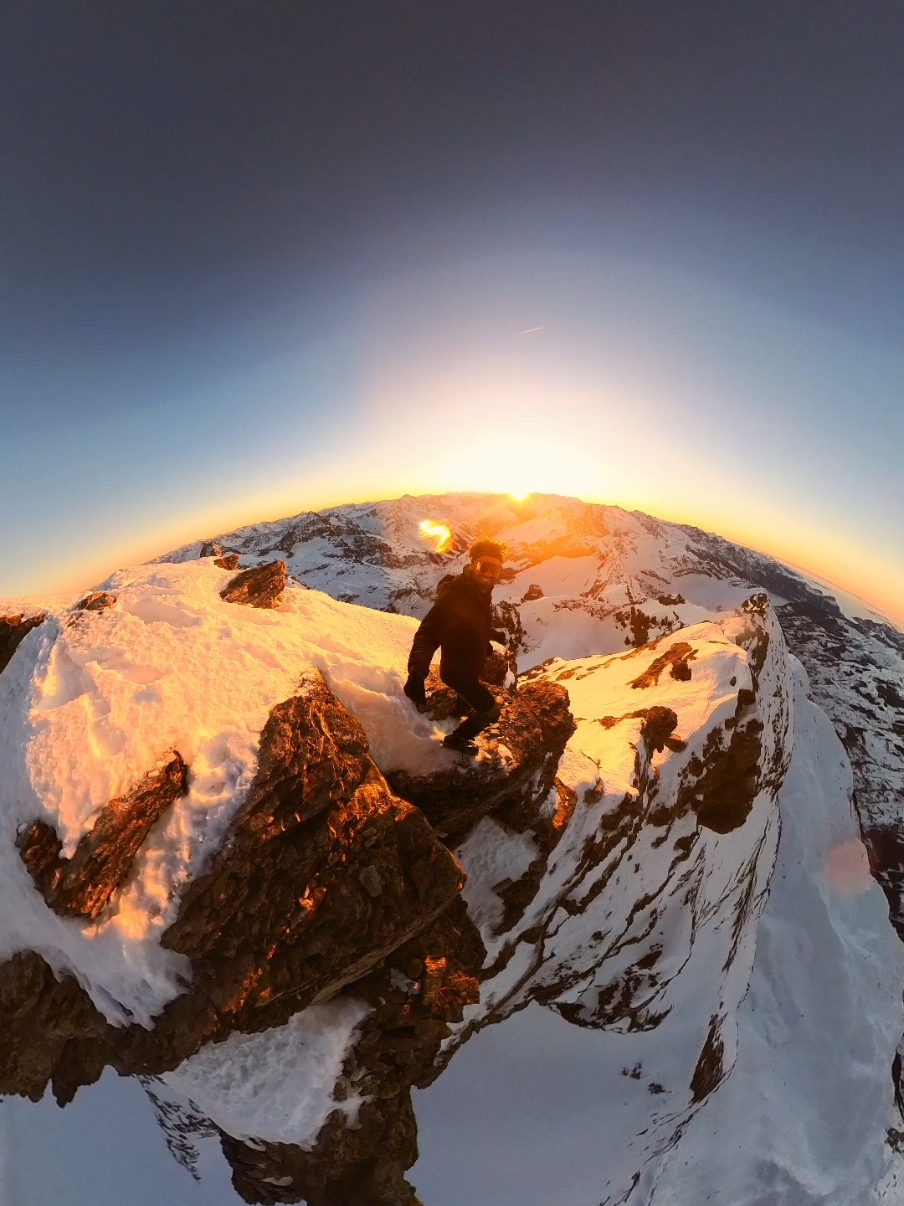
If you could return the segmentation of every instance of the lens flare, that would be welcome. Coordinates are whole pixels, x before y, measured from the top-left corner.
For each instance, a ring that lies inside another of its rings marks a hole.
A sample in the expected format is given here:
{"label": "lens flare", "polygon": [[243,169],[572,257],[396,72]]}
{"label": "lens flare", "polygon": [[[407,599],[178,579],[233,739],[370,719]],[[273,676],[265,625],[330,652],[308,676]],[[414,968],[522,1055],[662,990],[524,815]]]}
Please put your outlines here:
{"label": "lens flare", "polygon": [[434,551],[439,554],[446,552],[452,544],[453,538],[451,530],[446,525],[440,524],[428,519],[420,521],[419,528],[420,534],[424,539],[437,541]]}
{"label": "lens flare", "polygon": [[866,850],[860,841],[849,841],[834,845],[829,851],[825,861],[825,872],[829,883],[836,892],[845,895],[856,895],[866,891],[873,883]]}

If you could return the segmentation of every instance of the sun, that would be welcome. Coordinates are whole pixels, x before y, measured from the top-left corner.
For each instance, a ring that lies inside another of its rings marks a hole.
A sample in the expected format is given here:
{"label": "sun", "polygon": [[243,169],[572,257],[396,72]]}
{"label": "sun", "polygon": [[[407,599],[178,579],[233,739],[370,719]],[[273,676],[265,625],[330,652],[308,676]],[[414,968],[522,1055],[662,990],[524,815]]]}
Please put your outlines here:
{"label": "sun", "polygon": [[514,490],[510,492],[510,496],[514,501],[523,502],[527,500],[532,492],[528,490]]}

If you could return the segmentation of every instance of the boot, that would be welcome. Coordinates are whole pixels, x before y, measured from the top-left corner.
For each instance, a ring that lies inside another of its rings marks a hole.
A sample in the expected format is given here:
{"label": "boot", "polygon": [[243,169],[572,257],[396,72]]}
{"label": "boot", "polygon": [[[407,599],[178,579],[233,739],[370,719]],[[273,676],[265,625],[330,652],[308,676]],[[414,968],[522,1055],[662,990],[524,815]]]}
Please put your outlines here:
{"label": "boot", "polygon": [[477,749],[474,743],[474,738],[488,726],[498,721],[501,713],[501,708],[497,701],[489,711],[481,713],[476,712],[466,718],[455,731],[445,737],[443,741],[444,747],[465,752],[473,752]]}

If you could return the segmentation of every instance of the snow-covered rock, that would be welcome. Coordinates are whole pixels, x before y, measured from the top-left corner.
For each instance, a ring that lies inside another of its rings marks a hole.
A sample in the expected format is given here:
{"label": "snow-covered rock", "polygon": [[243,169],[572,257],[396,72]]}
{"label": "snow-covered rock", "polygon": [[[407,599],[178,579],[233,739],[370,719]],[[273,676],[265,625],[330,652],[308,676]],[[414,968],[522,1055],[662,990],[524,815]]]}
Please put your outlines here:
{"label": "snow-covered rock", "polygon": [[[873,824],[872,860],[893,900],[904,862],[894,802],[904,771],[895,725],[904,722],[904,637],[777,563],[701,532],[573,499],[451,495],[341,508],[241,530],[114,576],[79,606],[0,604],[0,918],[0,1012],[7,1036],[2,1088],[36,1095],[49,1076],[64,1099],[105,1067],[147,1075],[160,1116],[219,1137],[245,1200],[331,1206],[400,1206],[418,1199],[403,1175],[418,1153],[411,1087],[434,1093],[457,1063],[527,1005],[613,1043],[612,1079],[643,1086],[612,1123],[594,1201],[696,1203],[704,1177],[721,1176],[751,1206],[760,1180],[796,1202],[855,1200],[890,1169],[891,1067],[901,1027],[900,956],[875,895],[846,911],[830,892],[812,891],[823,865],[861,897],[870,883],[852,824],[829,851],[808,849],[805,814],[841,832],[848,788],[822,715],[807,701],[788,639],[851,754],[862,825]],[[480,735],[476,759],[454,756],[440,744],[454,720],[438,695],[432,714],[416,714],[401,693],[410,639],[438,584],[478,534],[504,540],[510,552],[496,616],[523,673],[517,690],[499,657],[502,720]],[[840,1041],[853,1049],[820,1079],[807,1070],[804,1044],[793,1102],[802,1124],[768,1105],[778,1086],[769,1055],[805,997],[820,1016],[822,1053]],[[782,956],[804,962],[803,918],[831,946],[850,1008],[862,1010],[863,1025],[769,963]],[[705,1137],[720,1100],[753,1109],[761,1152],[734,1159],[729,1178]],[[819,1144],[813,1127],[835,1084],[857,1116],[850,1143]],[[800,866],[794,890],[766,903],[785,811],[784,869]],[[439,555],[419,532],[425,517],[451,529],[450,552]],[[866,951],[882,952],[874,989],[860,982]],[[513,1200],[533,1206],[526,1182]]]}
{"label": "snow-covered rock", "polygon": [[[661,521],[644,514],[559,496],[533,495],[523,500],[492,494],[445,494],[350,505],[249,527],[218,537],[217,549],[239,555],[249,566],[282,555],[296,580],[350,602],[422,617],[442,576],[457,569],[471,540],[487,535],[508,545],[507,571],[494,596],[523,670],[556,656],[568,659],[618,651],[738,607],[754,589],[768,592],[790,648],[807,669],[812,697],[827,712],[852,762],[856,807],[874,871],[888,897],[894,919],[904,939],[904,840],[901,836],[900,800],[904,797],[904,635],[872,608],[771,558],[695,528]],[[447,552],[438,555],[418,527],[424,517],[447,526],[452,538]],[[187,560],[200,555],[200,542],[169,553],[164,559]]]}

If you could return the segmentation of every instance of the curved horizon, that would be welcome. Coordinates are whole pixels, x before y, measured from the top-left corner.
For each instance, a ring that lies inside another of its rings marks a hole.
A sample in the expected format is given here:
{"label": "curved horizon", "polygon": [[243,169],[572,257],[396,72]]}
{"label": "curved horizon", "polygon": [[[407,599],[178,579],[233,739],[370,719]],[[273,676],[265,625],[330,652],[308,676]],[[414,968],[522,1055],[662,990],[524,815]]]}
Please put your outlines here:
{"label": "curved horizon", "polygon": [[896,55],[904,14],[800,2],[792,12],[705,3],[686,13],[660,0],[642,6],[463,5],[444,12],[352,3],[322,11],[277,4],[265,21],[248,5],[213,14],[205,3],[184,6],[176,23],[142,0],[121,14],[90,17],[55,0],[21,7],[8,22],[0,140],[9,183],[0,224],[0,515],[0,593],[19,595],[90,581],[201,532],[367,498],[453,489],[559,491],[693,525],[806,568],[904,623],[904,411],[903,166],[895,114],[904,111],[904,81]]}

